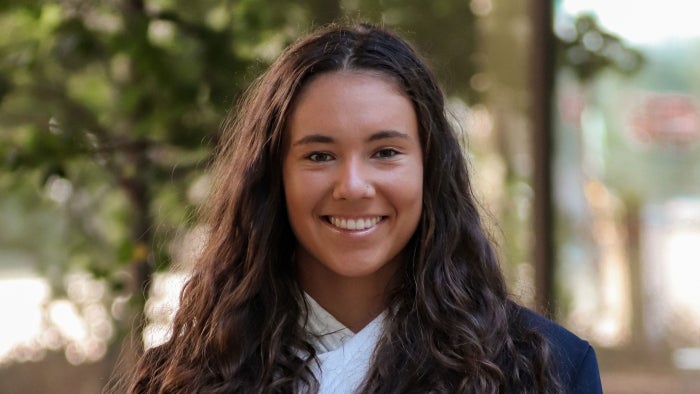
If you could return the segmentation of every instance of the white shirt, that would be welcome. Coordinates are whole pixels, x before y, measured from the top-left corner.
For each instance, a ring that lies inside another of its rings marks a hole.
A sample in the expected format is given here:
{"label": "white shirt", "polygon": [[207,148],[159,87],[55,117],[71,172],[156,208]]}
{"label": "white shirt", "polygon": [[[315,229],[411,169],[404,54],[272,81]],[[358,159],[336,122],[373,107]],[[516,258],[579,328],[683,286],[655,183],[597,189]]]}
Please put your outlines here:
{"label": "white shirt", "polygon": [[383,312],[358,332],[354,333],[336,319],[310,296],[305,294],[309,309],[309,314],[305,327],[310,336],[310,342],[316,351],[320,366],[314,364],[312,370],[320,385],[319,394],[350,394],[355,392],[363,382],[367,374],[374,350],[381,335],[386,312]]}

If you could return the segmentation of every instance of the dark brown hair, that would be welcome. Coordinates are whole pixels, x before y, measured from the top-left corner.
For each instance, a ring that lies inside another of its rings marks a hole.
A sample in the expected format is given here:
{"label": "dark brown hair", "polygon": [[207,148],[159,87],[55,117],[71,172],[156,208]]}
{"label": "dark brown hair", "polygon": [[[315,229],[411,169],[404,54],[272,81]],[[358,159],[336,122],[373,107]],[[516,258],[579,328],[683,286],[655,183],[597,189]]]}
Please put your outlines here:
{"label": "dark brown hair", "polygon": [[541,335],[521,323],[515,306],[510,302],[495,253],[481,223],[461,146],[446,117],[443,94],[433,74],[409,44],[387,30],[367,25],[351,27],[329,26],[292,44],[251,88],[240,106],[226,121],[214,171],[215,184],[208,209],[209,236],[204,251],[181,295],[181,305],[174,320],[172,337],[165,344],[147,351],[138,365],[130,391],[134,393],[275,393],[317,390],[318,385],[310,369],[316,355],[302,327],[307,307],[296,279],[293,256],[296,241],[288,223],[281,177],[284,130],[296,97],[313,76],[338,70],[368,70],[394,79],[414,105],[419,125],[424,164],[423,207],[419,226],[406,248],[408,259],[398,273],[398,285],[391,293],[387,322],[362,390],[368,393],[438,392],[443,393],[558,392],[559,382],[549,364],[549,347]]}

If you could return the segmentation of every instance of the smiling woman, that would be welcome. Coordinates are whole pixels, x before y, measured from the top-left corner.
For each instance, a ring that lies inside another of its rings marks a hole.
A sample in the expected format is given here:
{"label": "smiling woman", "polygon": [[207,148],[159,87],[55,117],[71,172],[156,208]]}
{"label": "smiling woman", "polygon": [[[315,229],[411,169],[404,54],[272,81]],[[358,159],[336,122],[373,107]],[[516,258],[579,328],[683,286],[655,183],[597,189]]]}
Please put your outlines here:
{"label": "smiling woman", "polygon": [[225,126],[215,171],[216,184],[211,197],[208,221],[210,232],[204,251],[182,293],[170,340],[146,352],[135,372],[130,390],[134,393],[316,393],[596,393],[601,391],[595,355],[589,344],[551,322],[510,301],[492,246],[482,227],[461,148],[445,114],[443,94],[430,71],[409,44],[387,30],[367,25],[352,27],[330,26],[293,43],[254,85],[237,113]]}
{"label": "smiling woman", "polygon": [[288,146],[285,150],[283,165],[283,182],[290,224],[298,242],[296,258],[300,283],[303,289],[340,322],[353,331],[358,331],[385,309],[387,286],[404,256],[399,255],[415,231],[421,214],[422,196],[422,156],[416,116],[410,99],[403,94],[395,82],[375,74],[359,72],[335,72],[321,75],[308,84],[298,99],[288,125]]}

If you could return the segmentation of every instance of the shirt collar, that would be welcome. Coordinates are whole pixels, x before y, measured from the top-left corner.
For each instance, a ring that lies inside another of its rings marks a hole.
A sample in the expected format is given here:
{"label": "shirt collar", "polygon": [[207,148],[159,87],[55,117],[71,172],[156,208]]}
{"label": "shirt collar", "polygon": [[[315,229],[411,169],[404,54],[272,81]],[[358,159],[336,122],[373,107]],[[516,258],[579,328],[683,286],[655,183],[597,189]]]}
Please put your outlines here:
{"label": "shirt collar", "polygon": [[342,346],[348,340],[356,334],[341,323],[312,298],[306,291],[304,294],[308,308],[308,314],[305,326],[306,331],[309,335],[309,339],[317,354],[321,354],[327,352],[332,351]]}

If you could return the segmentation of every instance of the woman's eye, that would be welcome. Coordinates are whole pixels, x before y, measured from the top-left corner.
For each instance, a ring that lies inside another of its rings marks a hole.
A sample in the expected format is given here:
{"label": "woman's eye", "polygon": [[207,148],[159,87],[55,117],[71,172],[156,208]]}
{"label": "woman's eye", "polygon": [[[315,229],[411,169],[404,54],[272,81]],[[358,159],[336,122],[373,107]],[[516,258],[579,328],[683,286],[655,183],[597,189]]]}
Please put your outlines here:
{"label": "woman's eye", "polygon": [[323,162],[331,160],[332,158],[330,154],[321,152],[315,152],[307,156],[310,161],[315,162]]}
{"label": "woman's eye", "polygon": [[378,151],[375,155],[379,158],[390,158],[396,156],[399,152],[394,149],[383,149]]}

